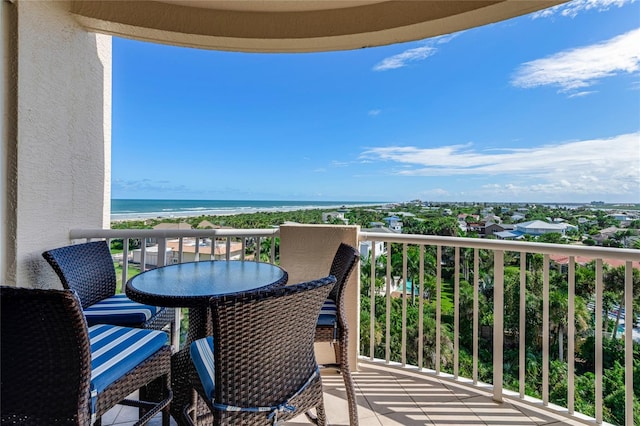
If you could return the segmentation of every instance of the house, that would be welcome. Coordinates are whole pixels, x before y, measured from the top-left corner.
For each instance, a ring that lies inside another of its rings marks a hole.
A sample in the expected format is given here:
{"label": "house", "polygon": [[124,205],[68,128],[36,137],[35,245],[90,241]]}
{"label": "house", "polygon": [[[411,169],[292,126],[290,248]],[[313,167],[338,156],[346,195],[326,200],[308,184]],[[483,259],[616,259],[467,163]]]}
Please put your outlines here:
{"label": "house", "polygon": [[324,223],[328,223],[336,219],[340,220],[346,224],[348,224],[348,219],[345,218],[345,214],[348,210],[337,210],[337,211],[322,213],[322,220]]}
{"label": "house", "polygon": [[396,216],[391,216],[383,219],[387,224],[388,228],[392,230],[397,232],[401,232],[402,230],[402,226],[403,224],[400,218]]}
{"label": "house", "polygon": [[197,225],[197,229],[219,229],[222,228],[218,225],[216,225],[207,220],[203,220]]}
{"label": "house", "polygon": [[185,222],[175,223],[171,223],[163,222],[153,226],[153,229],[158,230],[185,230],[192,229],[191,225]]}
{"label": "house", "polygon": [[481,237],[493,236],[495,234],[504,231],[505,229],[501,224],[495,223],[490,221],[488,222],[480,222],[468,223],[466,228],[467,232],[475,232]]}
{"label": "house", "polygon": [[523,214],[519,213],[514,213],[510,218],[512,222],[518,222],[525,219],[527,217]]}
{"label": "house", "polygon": [[[153,245],[145,248],[145,268],[150,266],[155,267],[162,264],[158,262],[158,245]],[[142,262],[142,249],[133,249],[132,252],[132,263],[139,264]],[[174,263],[173,260],[172,249],[167,247],[165,257],[165,263],[169,264]]]}
{"label": "house", "polygon": [[[372,249],[372,241],[361,241],[359,244],[359,252],[362,259],[366,259],[370,256]],[[375,255],[377,259],[381,255],[386,254],[386,247],[384,243],[380,241],[375,241]]]}
{"label": "house", "polygon": [[[185,262],[200,260],[206,260],[225,259],[227,255],[227,246],[226,242],[214,241],[212,245],[211,239],[199,239],[197,246],[195,238],[184,238],[182,246],[182,261]],[[241,242],[231,241],[229,244],[229,258],[232,260],[237,260],[242,258],[242,253],[243,247]],[[180,249],[180,245],[179,240],[167,240],[167,249],[172,251],[172,256],[176,258],[176,264]]]}
{"label": "house", "polygon": [[[559,254],[551,254],[549,257],[551,262],[562,272],[567,272],[569,261],[570,256]],[[625,262],[618,259],[603,259],[603,263],[613,268],[616,268],[625,265]],[[584,266],[595,259],[587,257],[581,256],[574,256],[574,260],[576,264]],[[632,262],[632,269],[640,269],[640,262]]]}
{"label": "house", "polygon": [[539,220],[531,221],[520,223],[514,225],[514,231],[523,234],[534,236],[539,236],[548,233],[559,233],[565,235],[567,227],[561,224],[552,224]]}

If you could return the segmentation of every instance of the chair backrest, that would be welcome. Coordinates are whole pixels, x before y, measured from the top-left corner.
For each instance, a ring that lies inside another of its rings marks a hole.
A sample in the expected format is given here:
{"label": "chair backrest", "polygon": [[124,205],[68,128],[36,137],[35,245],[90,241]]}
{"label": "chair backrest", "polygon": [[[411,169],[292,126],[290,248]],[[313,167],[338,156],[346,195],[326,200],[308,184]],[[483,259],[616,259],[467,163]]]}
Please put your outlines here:
{"label": "chair backrest", "polygon": [[280,403],[297,392],[317,369],[314,347],[315,328],[320,309],[335,281],[335,277],[329,276],[313,281],[274,288],[230,295],[211,301],[214,349],[215,375],[215,389],[214,402],[242,407],[269,406]]}
{"label": "chair backrest", "polygon": [[349,277],[360,257],[359,252],[353,247],[344,243],[340,243],[332,262],[329,274],[336,277],[336,283],[329,296],[332,299],[337,302],[342,300],[344,290]]}
{"label": "chair backrest", "polygon": [[80,299],[83,308],[86,308],[106,298],[114,295],[116,290],[116,279],[115,270],[112,258],[107,242],[103,240],[98,241],[66,246],[46,251],[42,255],[53,268],[60,279],[64,288],[74,290]]}
{"label": "chair backrest", "polygon": [[1,286],[0,291],[0,326],[1,378],[0,391],[2,424],[41,425],[62,424],[85,425],[89,423],[89,396],[91,369],[91,355],[87,327],[77,298],[69,290],[40,290]]}

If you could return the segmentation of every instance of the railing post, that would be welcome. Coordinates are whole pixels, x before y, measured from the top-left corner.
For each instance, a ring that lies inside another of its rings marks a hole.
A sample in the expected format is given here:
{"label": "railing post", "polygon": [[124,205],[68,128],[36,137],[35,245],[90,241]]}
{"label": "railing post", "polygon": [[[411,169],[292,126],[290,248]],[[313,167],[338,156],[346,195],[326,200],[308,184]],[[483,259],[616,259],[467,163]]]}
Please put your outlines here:
{"label": "railing post", "polygon": [[632,328],[632,324],[634,324],[633,311],[633,268],[631,260],[625,263],[625,334],[624,338],[625,344],[625,425],[632,426],[634,421],[633,416],[633,351]]}
{"label": "railing post", "polygon": [[166,265],[166,248],[167,244],[166,238],[159,238],[158,241],[157,263],[156,267],[157,266],[160,267]]}
{"label": "railing post", "polygon": [[525,373],[526,329],[526,252],[520,252],[520,278],[519,317],[519,394],[520,398],[524,398],[525,394]]}
{"label": "railing post", "polygon": [[574,414],[575,396],[575,391],[574,387],[575,375],[575,256],[569,256],[568,279],[568,339],[567,346],[568,352],[567,357],[567,385],[568,389],[567,402],[568,414]]}
{"label": "railing post", "polygon": [[435,370],[437,375],[440,374],[441,338],[441,297],[442,275],[442,245],[437,245],[436,264],[436,349]]}
{"label": "railing post", "polygon": [[[408,286],[407,277],[407,252],[408,248],[406,242],[403,246],[403,253],[402,251],[403,258],[403,276],[402,307],[402,324],[401,347],[401,363],[403,367],[406,366],[406,355],[407,333],[407,303],[408,291],[407,284]],[[413,282],[412,285],[416,285]]]}
{"label": "railing post", "polygon": [[504,330],[504,251],[497,249],[494,253],[494,318],[493,341],[493,401],[502,402],[503,398],[503,354],[504,346],[503,342]]}
{"label": "railing post", "polygon": [[418,331],[418,365],[419,369],[423,369],[424,333],[424,294],[425,290],[424,275],[424,245],[420,244],[419,247],[419,272],[420,276],[419,281],[419,292],[420,290],[419,298]]}
{"label": "railing post", "polygon": [[602,379],[603,381],[603,261],[599,257],[596,261],[596,290],[595,323],[595,391],[595,416],[597,424],[602,424],[603,418]]}
{"label": "railing post", "polygon": [[122,286],[121,291],[124,292],[126,283],[128,279],[128,266],[129,244],[129,238],[123,239],[122,263],[122,273],[121,280]]}
{"label": "railing post", "polygon": [[454,346],[453,374],[455,379],[458,379],[459,371],[459,315],[460,293],[460,247],[456,246],[454,249],[454,263],[455,267],[454,276]]}
{"label": "railing post", "polygon": [[391,325],[390,321],[391,311],[391,248],[391,242],[387,242],[387,257],[386,280],[386,317],[385,350],[385,360],[387,364],[390,363],[390,342],[391,336],[390,331]]}
{"label": "railing post", "polygon": [[375,327],[376,319],[375,315],[376,309],[375,310],[376,294],[375,282],[376,278],[375,274],[376,270],[375,268],[376,258],[376,248],[375,241],[372,241],[370,255],[370,277],[371,275],[370,292],[371,299],[370,306],[370,360],[373,361],[375,353]]}
{"label": "railing post", "polygon": [[476,386],[478,382],[478,353],[479,313],[479,249],[474,247],[474,290],[473,313],[473,382]]}
{"label": "railing post", "polygon": [[549,264],[549,255],[545,254],[543,257],[543,310],[542,333],[542,397],[543,405],[547,406],[549,402],[549,349],[550,345],[549,318],[550,277]]}

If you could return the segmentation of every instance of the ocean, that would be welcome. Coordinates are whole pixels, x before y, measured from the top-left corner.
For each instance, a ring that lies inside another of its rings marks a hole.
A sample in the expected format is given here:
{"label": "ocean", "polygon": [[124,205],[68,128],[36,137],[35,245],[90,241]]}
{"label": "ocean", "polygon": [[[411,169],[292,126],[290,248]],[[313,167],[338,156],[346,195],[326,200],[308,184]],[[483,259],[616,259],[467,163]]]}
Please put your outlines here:
{"label": "ocean", "polygon": [[286,211],[323,208],[330,209],[345,207],[384,205],[385,202],[324,201],[285,201],[261,200],[257,201],[241,200],[167,200],[145,199],[111,199],[111,221],[156,218],[189,217],[204,215],[224,215],[273,211]]}

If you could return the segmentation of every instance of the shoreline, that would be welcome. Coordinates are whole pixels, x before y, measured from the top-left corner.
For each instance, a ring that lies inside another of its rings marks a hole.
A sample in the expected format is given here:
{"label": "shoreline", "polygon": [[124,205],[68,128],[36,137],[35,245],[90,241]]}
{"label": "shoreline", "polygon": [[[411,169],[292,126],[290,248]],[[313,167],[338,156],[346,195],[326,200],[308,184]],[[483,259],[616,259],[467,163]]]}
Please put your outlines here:
{"label": "shoreline", "polygon": [[303,210],[324,210],[331,211],[337,209],[344,208],[379,207],[388,204],[382,202],[378,204],[367,203],[363,204],[317,205],[311,205],[268,207],[238,207],[211,209],[204,209],[180,211],[153,212],[121,213],[110,214],[110,223],[116,223],[147,220],[151,219],[155,220],[176,219],[196,218],[202,216],[228,216],[244,214],[287,212]]}

